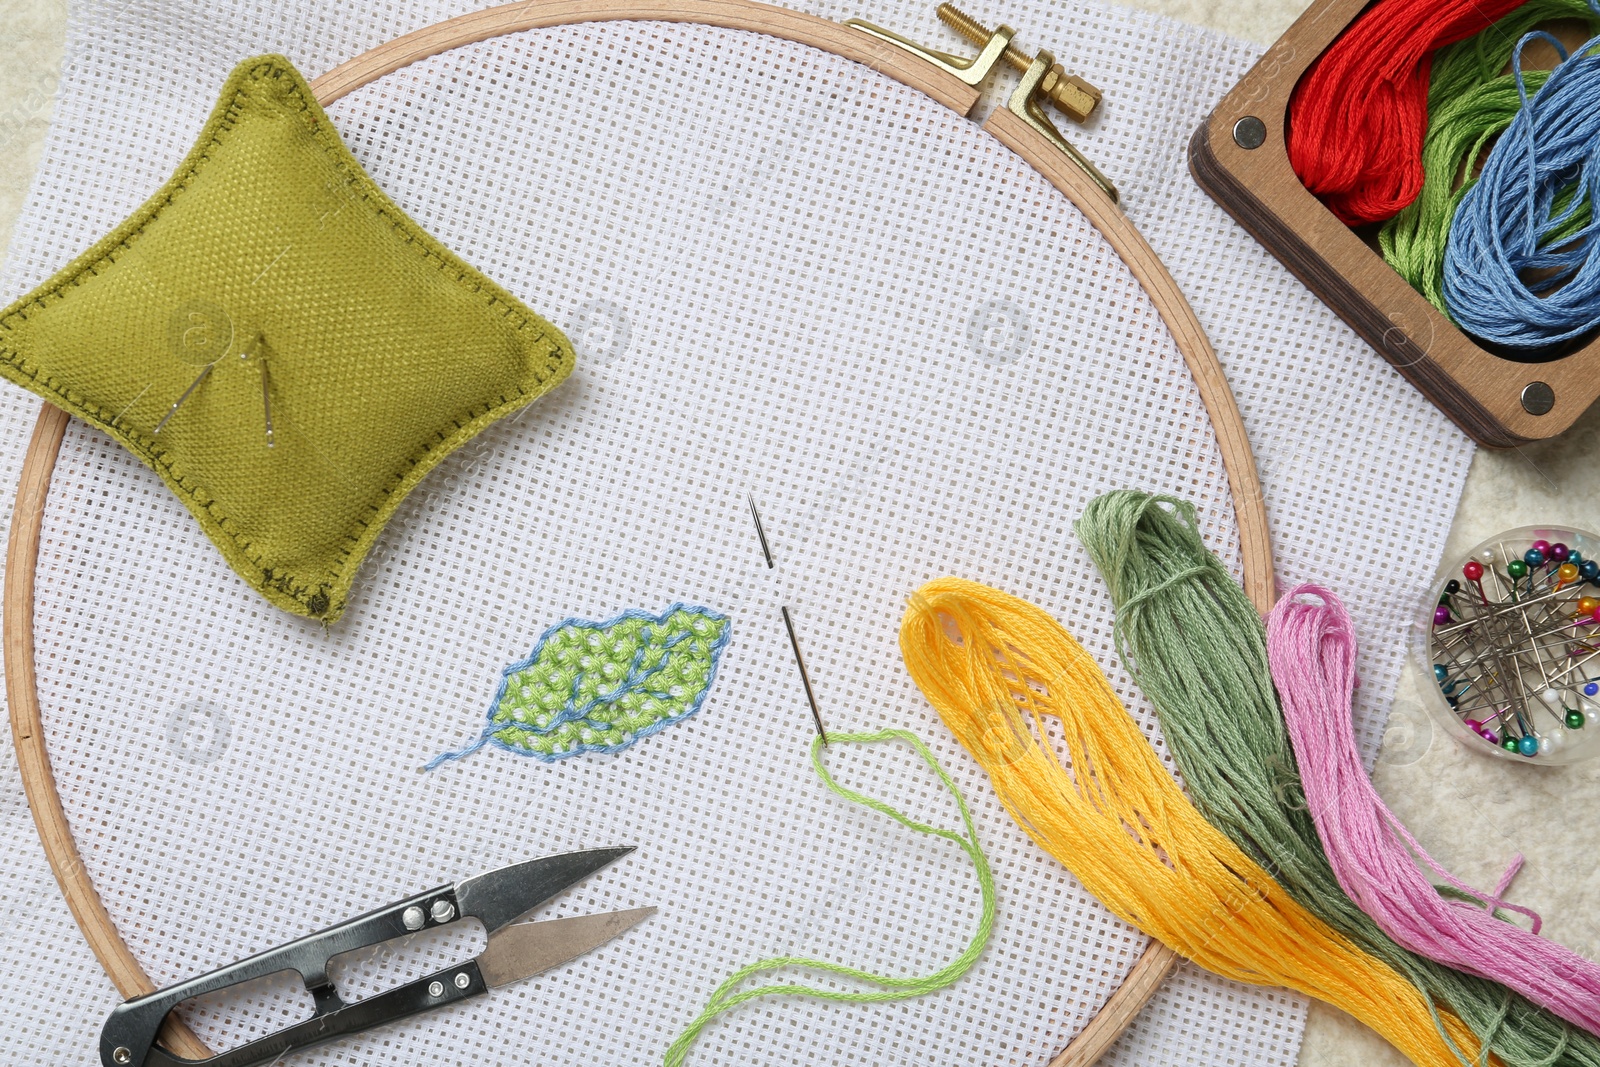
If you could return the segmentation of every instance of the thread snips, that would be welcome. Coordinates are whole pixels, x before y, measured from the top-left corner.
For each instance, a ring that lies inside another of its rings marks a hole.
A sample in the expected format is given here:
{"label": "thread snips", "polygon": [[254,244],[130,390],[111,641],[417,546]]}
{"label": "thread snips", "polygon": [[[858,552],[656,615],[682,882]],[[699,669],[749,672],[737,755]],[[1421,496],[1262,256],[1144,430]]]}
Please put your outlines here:
{"label": "thread snips", "polygon": [[[652,907],[532,922],[517,921],[558,894],[633,851],[632,846],[572,852],[513,864],[409,897],[324,930],[156,992],[127,1001],[113,1010],[101,1033],[103,1067],[244,1067],[273,1062],[287,1054],[484,994],[491,989],[549,970],[599,947],[655,913]],[[297,971],[315,1002],[315,1014],[309,1019],[202,1060],[180,1058],[155,1042],[167,1013],[185,1001],[283,971]],[[351,1004],[343,1000],[328,974],[329,961],[340,954],[464,919],[475,918],[486,928],[487,946],[477,957]]]}

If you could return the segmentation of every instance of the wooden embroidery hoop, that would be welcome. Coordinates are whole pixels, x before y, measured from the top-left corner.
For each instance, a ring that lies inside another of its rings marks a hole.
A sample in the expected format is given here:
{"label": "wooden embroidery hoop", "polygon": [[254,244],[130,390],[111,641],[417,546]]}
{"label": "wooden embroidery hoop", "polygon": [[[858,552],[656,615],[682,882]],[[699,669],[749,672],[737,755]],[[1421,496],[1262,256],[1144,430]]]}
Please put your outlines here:
{"label": "wooden embroidery hoop", "polygon": [[[813,47],[865,65],[927,95],[966,118],[982,97],[979,88],[887,41],[815,16],[742,0],[533,0],[472,12],[405,35],[353,58],[310,83],[323,107],[378,78],[445,51],[509,33],[591,22],[624,21],[679,22],[758,33]],[[19,477],[7,556],[3,611],[6,686],[15,748],[26,794],[46,855],[79,928],[120,994],[127,999],[153,991],[153,985],[112,922],[81,859],[61,802],[44,738],[35,672],[33,606],[44,507],[69,416],[57,407],[43,405]],[[1274,601],[1272,556],[1260,481],[1238,408],[1213,349],[1190,305],[1151,247],[1107,194],[1040,129],[1009,109],[997,109],[982,127],[1033,167],[1072,202],[1111,245],[1150,298],[1184,358],[1210,418],[1227,474],[1239,529],[1244,588],[1259,611],[1268,611]],[[1177,960],[1172,950],[1154,939],[1123,982],[1049,1067],[1089,1067],[1110,1047],[1163,982]],[[176,1055],[203,1059],[213,1054],[181,1021],[168,1017],[161,1042]]]}

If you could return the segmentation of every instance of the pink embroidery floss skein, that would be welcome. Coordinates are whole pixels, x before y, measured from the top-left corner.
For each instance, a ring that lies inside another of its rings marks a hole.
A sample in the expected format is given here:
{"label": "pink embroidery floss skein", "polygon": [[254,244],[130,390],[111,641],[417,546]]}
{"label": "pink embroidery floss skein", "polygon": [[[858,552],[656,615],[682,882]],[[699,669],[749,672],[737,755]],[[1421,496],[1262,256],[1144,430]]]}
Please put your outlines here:
{"label": "pink embroidery floss skein", "polygon": [[[1360,761],[1353,732],[1351,702],[1355,679],[1356,644],[1348,615],[1335,595],[1314,585],[1301,585],[1280,600],[1267,622],[1269,662],[1304,783],[1305,796],[1328,857],[1345,892],[1399,944],[1439,962],[1506,985],[1591,1033],[1600,1034],[1600,965],[1537,934],[1538,917],[1526,909],[1505,904],[1494,894],[1481,894],[1451,876],[1429,856],[1378,796]],[[1452,886],[1483,903],[1445,898],[1416,865],[1413,854]],[[1532,916],[1535,932],[1529,932],[1492,914],[1500,906]]]}

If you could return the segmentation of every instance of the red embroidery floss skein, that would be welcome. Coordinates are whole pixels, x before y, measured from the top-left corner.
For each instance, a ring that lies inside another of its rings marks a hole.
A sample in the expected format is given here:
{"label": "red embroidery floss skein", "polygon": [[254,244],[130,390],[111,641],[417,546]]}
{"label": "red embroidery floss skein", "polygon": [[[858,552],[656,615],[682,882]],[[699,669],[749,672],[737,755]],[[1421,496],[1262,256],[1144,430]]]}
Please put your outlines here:
{"label": "red embroidery floss skein", "polygon": [[1426,125],[1427,94],[1434,50],[1477,34],[1520,4],[1523,0],[1379,0],[1316,60],[1297,85],[1290,101],[1287,145],[1290,164],[1303,184],[1348,226],[1386,220],[1417,198],[1423,182],[1421,151]]}

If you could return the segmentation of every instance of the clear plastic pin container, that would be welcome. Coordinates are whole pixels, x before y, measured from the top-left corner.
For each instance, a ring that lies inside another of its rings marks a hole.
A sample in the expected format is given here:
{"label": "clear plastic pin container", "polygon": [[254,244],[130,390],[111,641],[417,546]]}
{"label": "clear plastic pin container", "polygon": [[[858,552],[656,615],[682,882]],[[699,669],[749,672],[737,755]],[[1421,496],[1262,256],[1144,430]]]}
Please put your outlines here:
{"label": "clear plastic pin container", "polygon": [[1529,526],[1508,530],[1484,541],[1465,554],[1444,560],[1419,613],[1413,651],[1423,675],[1424,701],[1433,717],[1459,742],[1484,755],[1535,765],[1564,765],[1600,756],[1600,535],[1568,526]]}

